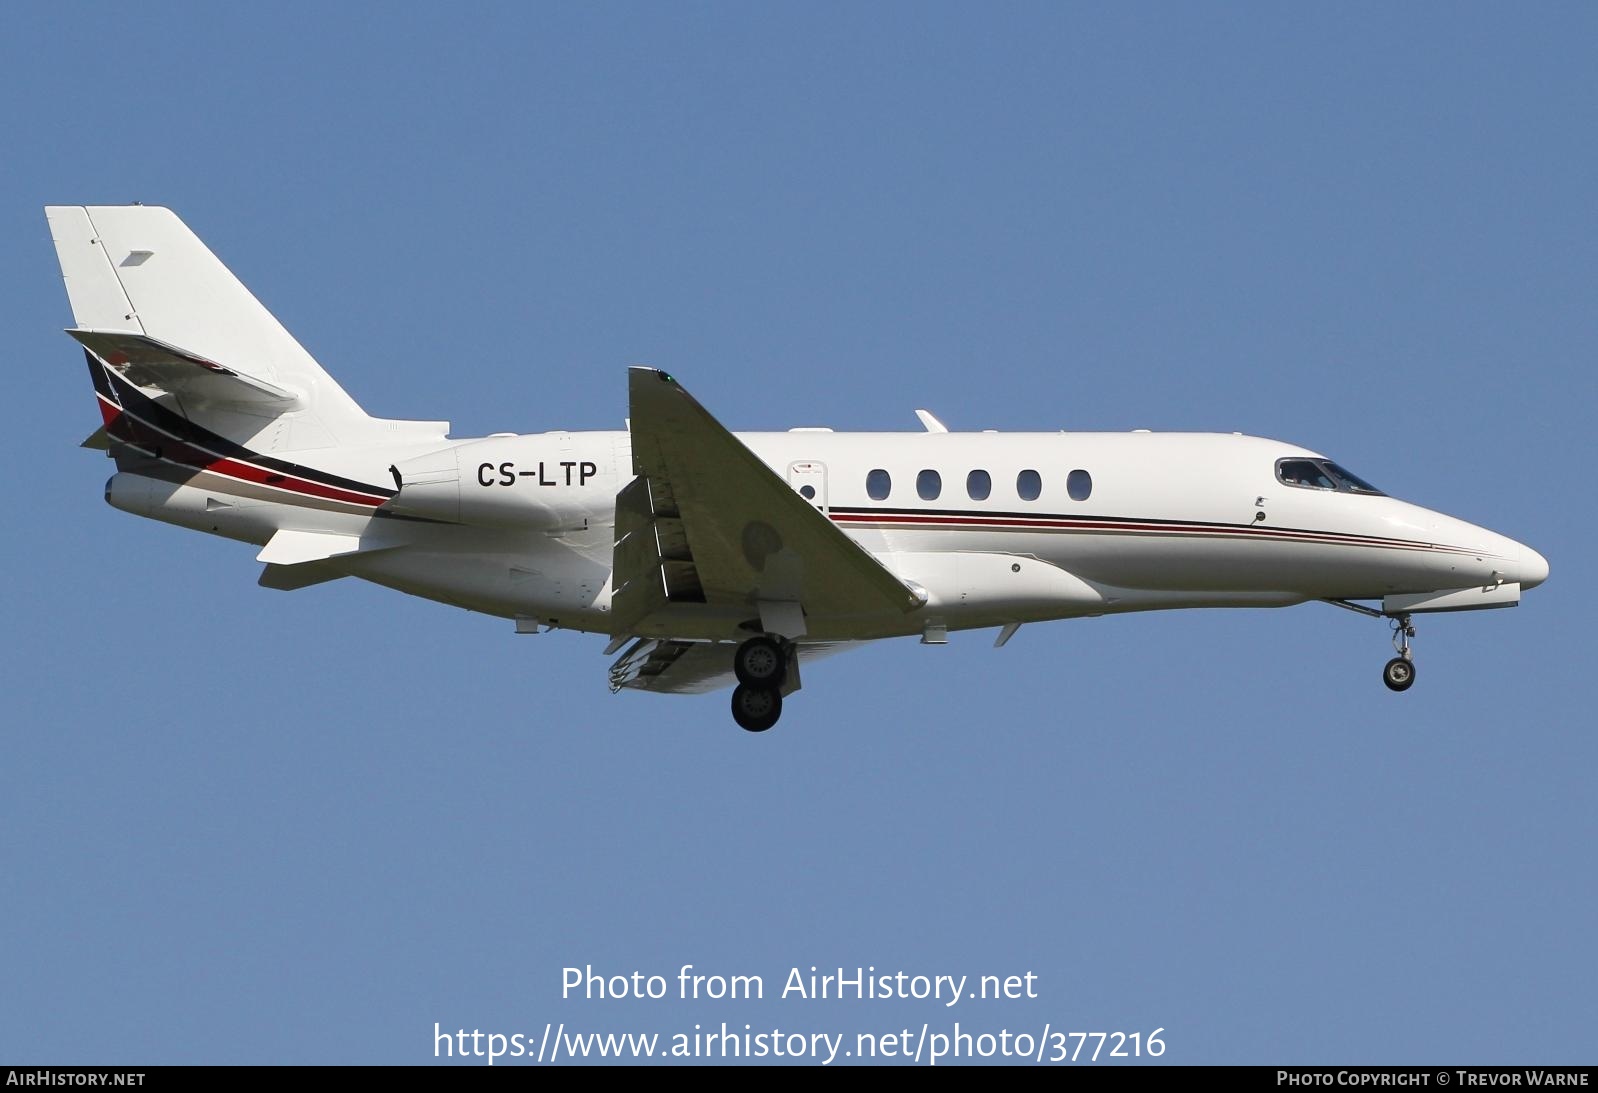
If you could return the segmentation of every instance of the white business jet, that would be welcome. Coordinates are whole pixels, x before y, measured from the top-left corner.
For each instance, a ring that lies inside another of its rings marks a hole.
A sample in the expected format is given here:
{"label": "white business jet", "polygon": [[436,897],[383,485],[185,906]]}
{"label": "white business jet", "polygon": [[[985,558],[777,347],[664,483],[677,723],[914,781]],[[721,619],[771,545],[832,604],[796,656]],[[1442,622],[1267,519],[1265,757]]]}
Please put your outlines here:
{"label": "white business jet", "polygon": [[260,585],[288,591],[347,576],[513,621],[521,634],[561,628],[609,636],[610,688],[693,694],[733,685],[733,719],[752,733],[772,727],[807,662],[855,642],[905,636],[942,644],[950,631],[992,627],[1001,646],[1025,623],[1170,608],[1280,607],[1318,600],[1391,621],[1396,654],[1382,670],[1387,688],[1403,692],[1414,682],[1414,614],[1508,607],[1549,575],[1543,556],[1506,536],[1394,498],[1322,455],[1287,443],[1235,434],[952,433],[923,409],[921,433],[730,433],[669,374],[649,368],[630,369],[628,429],[614,432],[551,432],[450,439],[446,423],[369,417],[173,213],[160,207],[66,207],[46,210],[74,315],[104,424],[85,444],[105,450],[118,466],[104,489],[109,504],[132,513],[259,545]]}

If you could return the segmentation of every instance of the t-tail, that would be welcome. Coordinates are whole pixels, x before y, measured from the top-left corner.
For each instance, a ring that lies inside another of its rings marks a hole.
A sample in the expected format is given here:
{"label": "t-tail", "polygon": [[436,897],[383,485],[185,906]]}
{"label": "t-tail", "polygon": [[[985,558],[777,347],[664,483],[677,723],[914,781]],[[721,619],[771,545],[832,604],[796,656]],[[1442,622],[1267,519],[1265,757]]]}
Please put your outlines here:
{"label": "t-tail", "polygon": [[346,476],[352,450],[425,448],[445,445],[448,423],[378,419],[366,413],[172,211],[152,206],[51,206],[46,211],[76,324],[66,332],[83,346],[104,425],[86,444],[109,449],[121,470],[178,485],[203,475],[227,484],[229,493],[346,512],[371,511],[393,492],[378,484]]}

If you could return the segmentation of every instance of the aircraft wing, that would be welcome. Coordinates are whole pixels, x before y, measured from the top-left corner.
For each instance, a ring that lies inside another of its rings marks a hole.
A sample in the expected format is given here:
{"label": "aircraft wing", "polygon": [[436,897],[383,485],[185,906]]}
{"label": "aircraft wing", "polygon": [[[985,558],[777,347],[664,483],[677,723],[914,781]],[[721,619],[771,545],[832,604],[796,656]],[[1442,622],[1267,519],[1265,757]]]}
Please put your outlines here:
{"label": "aircraft wing", "polygon": [[635,634],[638,623],[655,612],[690,603],[745,608],[769,630],[794,639],[805,633],[804,616],[854,616],[915,610],[922,599],[795,491],[665,372],[635,367],[629,373],[630,429],[635,480],[618,494],[614,554],[613,635]]}
{"label": "aircraft wing", "polygon": [[[610,686],[613,693],[624,688],[661,693],[690,694],[708,693],[733,685],[736,681],[733,665],[734,643],[693,642],[662,639],[639,639],[610,668]],[[853,642],[800,643],[798,650],[800,664],[806,664],[841,651]],[[797,688],[797,673],[791,673],[784,693]]]}
{"label": "aircraft wing", "polygon": [[198,401],[271,404],[279,410],[290,409],[300,396],[281,387],[137,332],[75,329],[65,331],[96,356],[126,376],[129,381],[140,387],[151,387]]}

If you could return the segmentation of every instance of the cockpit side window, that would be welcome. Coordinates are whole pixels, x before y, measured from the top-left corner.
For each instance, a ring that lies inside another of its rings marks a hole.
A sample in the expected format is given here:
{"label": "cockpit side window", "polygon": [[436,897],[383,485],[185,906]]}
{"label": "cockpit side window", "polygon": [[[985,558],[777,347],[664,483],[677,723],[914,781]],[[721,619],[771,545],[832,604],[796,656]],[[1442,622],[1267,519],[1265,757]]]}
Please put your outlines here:
{"label": "cockpit side window", "polygon": [[1332,490],[1337,488],[1336,482],[1315,461],[1306,459],[1284,459],[1277,462],[1277,473],[1279,480],[1288,485],[1309,488]]}
{"label": "cockpit side window", "polygon": [[1383,496],[1382,491],[1333,463],[1323,460],[1304,458],[1288,458],[1276,461],[1276,473],[1280,482],[1294,487]]}

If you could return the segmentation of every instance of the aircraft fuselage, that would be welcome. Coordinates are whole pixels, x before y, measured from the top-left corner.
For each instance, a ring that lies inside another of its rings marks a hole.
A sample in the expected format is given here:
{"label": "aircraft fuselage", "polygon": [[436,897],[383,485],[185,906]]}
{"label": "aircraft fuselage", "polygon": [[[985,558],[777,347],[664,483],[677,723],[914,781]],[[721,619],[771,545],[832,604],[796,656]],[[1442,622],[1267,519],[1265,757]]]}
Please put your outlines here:
{"label": "aircraft fuselage", "polygon": [[[920,634],[932,615],[950,630],[1163,608],[1284,606],[1315,599],[1358,600],[1496,584],[1536,585],[1547,575],[1546,563],[1532,549],[1484,528],[1387,496],[1287,484],[1277,474],[1278,460],[1323,457],[1295,445],[1235,434],[1135,433],[844,433],[800,431],[735,434],[763,461],[894,573],[927,593],[924,611],[861,628],[861,619],[811,619],[809,637],[820,640]],[[168,467],[152,478],[131,464],[106,490],[111,503],[146,516],[262,545],[282,528],[359,536],[379,530],[404,544],[339,562],[353,575],[424,597],[503,617],[536,619],[563,628],[608,634],[615,496],[633,478],[629,434],[620,431],[530,434],[462,440],[428,452],[383,448],[304,453],[323,469],[373,487],[373,500],[394,489],[396,469],[416,474],[385,507],[355,499],[311,496],[206,470],[175,482]],[[748,611],[694,603],[651,625],[678,638],[732,639]]]}

